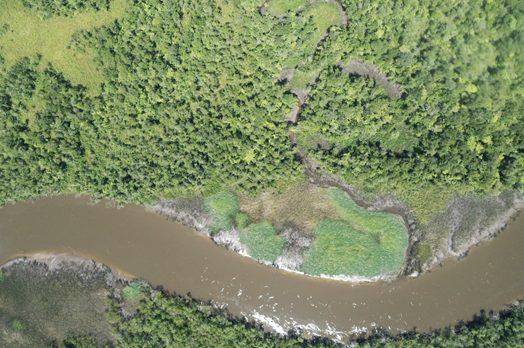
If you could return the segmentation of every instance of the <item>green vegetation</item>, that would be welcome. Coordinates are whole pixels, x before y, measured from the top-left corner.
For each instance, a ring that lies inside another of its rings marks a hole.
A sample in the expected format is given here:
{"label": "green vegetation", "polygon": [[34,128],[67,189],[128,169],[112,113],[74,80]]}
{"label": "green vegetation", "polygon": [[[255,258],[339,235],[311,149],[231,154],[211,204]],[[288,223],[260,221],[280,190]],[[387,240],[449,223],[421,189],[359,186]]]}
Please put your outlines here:
{"label": "green vegetation", "polygon": [[[285,339],[274,336],[264,335],[261,330],[227,319],[220,313],[205,314],[199,310],[196,302],[178,297],[171,298],[155,293],[141,304],[136,316],[128,321],[122,320],[118,330],[121,335],[117,347],[199,347],[203,346],[230,347],[337,347],[337,345],[328,341],[310,341],[292,337]],[[383,334],[376,334],[367,339],[363,338],[354,346],[365,348],[399,348],[454,347],[467,348],[510,347],[514,348],[523,347],[524,333],[524,305],[519,305],[501,313],[499,319],[493,319],[484,315],[469,323],[458,325],[455,329],[448,328],[432,332],[428,334],[412,332],[394,337]]]}
{"label": "green vegetation", "polygon": [[360,207],[344,192],[340,189],[336,188],[329,189],[329,194],[336,209],[337,213],[340,218],[350,222],[356,229],[362,232],[370,234],[376,234],[386,248],[395,250],[407,248],[407,229],[402,220],[399,216],[383,212],[375,212],[369,211]]}
{"label": "green vegetation", "polygon": [[43,347],[49,347],[51,342],[60,342],[67,339],[71,336],[89,336],[96,337],[96,342],[100,345],[114,340],[114,334],[104,312],[108,310],[110,301],[108,297],[110,292],[105,283],[105,273],[81,268],[64,269],[60,271],[50,271],[46,265],[37,263],[21,262],[2,270],[5,279],[0,283],[0,347],[38,348]]}
{"label": "green vegetation", "polygon": [[281,255],[285,242],[283,238],[277,235],[274,226],[266,221],[252,224],[240,230],[239,234],[241,243],[247,247],[249,255],[255,259],[270,262],[274,262],[279,255]]}
{"label": "green vegetation", "polygon": [[296,12],[306,5],[307,0],[270,0],[268,4],[268,8],[267,9],[269,14],[273,16],[282,16],[287,14],[290,12]]}
{"label": "green vegetation", "polygon": [[[50,194],[78,192],[125,202],[139,203],[182,195],[203,194],[216,231],[238,224],[244,244],[260,259],[274,260],[283,243],[272,226],[285,223],[284,214],[315,205],[300,202],[295,206],[283,204],[294,199],[269,194],[263,201],[280,203],[281,213],[253,204],[252,224],[237,215],[239,208],[225,188],[248,197],[273,189],[284,192],[304,168],[295,160],[296,150],[288,139],[289,128],[284,119],[298,102],[289,90],[312,88],[296,129],[299,152],[325,170],[366,191],[392,193],[411,205],[419,221],[426,222],[445,207],[454,192],[496,193],[505,190],[522,190],[524,182],[524,34],[522,1],[340,1],[352,19],[347,28],[335,2],[270,1],[268,16],[259,15],[260,0],[205,1],[119,0],[82,1],[0,0],[0,204]],[[303,218],[311,209],[290,216],[289,222],[299,221],[316,238],[303,268],[314,273],[371,275],[400,270],[406,241],[398,220],[362,211],[337,193],[332,191],[333,206],[320,199],[318,213]],[[481,337],[510,346],[522,337],[522,311],[513,317],[464,332],[408,338],[400,344],[424,345],[430,339],[443,345],[464,341],[462,346],[480,345]],[[147,313],[131,327],[121,326],[130,346],[143,346],[153,333],[152,343],[198,333],[198,339],[215,339],[217,325],[202,331],[171,330]],[[17,337],[11,324],[18,319],[34,337],[41,337],[43,316],[19,318],[12,306],[39,306],[35,302],[18,300],[15,295],[6,307],[1,307],[1,321],[11,338]],[[373,65],[401,88],[402,98],[393,98],[373,79],[343,72],[338,63],[346,64],[355,60]],[[232,326],[236,340],[241,341],[247,326]],[[253,336],[269,346],[278,344],[256,331]],[[157,333],[141,330],[140,320],[147,322]],[[65,302],[50,304],[75,307],[64,293]],[[65,327],[56,328],[58,338],[66,337]],[[427,247],[421,249],[421,257],[429,257]],[[205,320],[196,315],[195,328]],[[151,313],[166,314],[152,306]],[[49,323],[58,318],[45,316]],[[35,294],[35,301],[46,302]]]}
{"label": "green vegetation", "polygon": [[343,275],[371,277],[386,274],[399,273],[403,268],[406,250],[408,245],[408,237],[406,228],[402,221],[394,214],[371,212],[361,208],[340,189],[331,189],[329,193],[340,220],[327,219],[319,223],[314,230],[314,242],[310,250],[305,253],[305,260],[303,269],[306,273],[316,275]]}
{"label": "green vegetation", "polygon": [[238,229],[242,229],[248,226],[251,222],[250,216],[245,213],[238,213],[236,216],[235,221],[235,225]]}
{"label": "green vegetation", "polygon": [[[143,202],[164,197],[201,192],[217,192],[229,186],[244,192],[254,192],[281,185],[299,172],[287,134],[287,126],[283,118],[294,102],[276,82],[280,73],[281,63],[292,50],[281,37],[290,33],[288,24],[279,25],[275,19],[258,14],[256,1],[233,2],[227,6],[220,2],[163,1],[151,0],[148,5],[128,3],[125,16],[102,28],[76,33],[74,42],[77,49],[93,50],[104,79],[101,96],[88,96],[84,88],[69,82],[63,66],[50,60],[44,52],[41,59],[52,64],[54,69],[41,64],[32,51],[23,52],[11,59],[24,55],[32,56],[5,65],[0,76],[0,136],[1,158],[0,203],[66,191],[83,192],[127,202]],[[14,1],[1,4],[19,18],[16,25],[25,26],[33,19]],[[51,17],[40,21],[43,26],[58,20],[75,21],[75,17]],[[46,36],[46,40],[65,42],[59,31],[54,30]],[[56,54],[64,54],[64,47],[56,47]],[[0,48],[3,57],[11,53],[5,48]],[[68,119],[69,110],[74,112],[75,118]],[[0,38],[5,41],[9,34],[5,33]],[[101,10],[95,18],[102,17]]]}
{"label": "green vegetation", "polygon": [[[93,93],[99,92],[104,78],[102,73],[95,63],[95,52],[91,49],[76,50],[70,46],[73,33],[83,30],[88,30],[108,24],[124,14],[125,0],[115,0],[110,11],[107,6],[101,5],[105,10],[96,12],[92,10],[78,14],[69,18],[59,17],[52,17],[44,20],[34,11],[27,9],[17,0],[0,0],[0,26],[4,25],[7,29],[5,33],[0,36],[0,50],[5,60],[5,66],[10,67],[22,58],[42,55],[41,68],[51,64],[62,73],[69,80],[75,84],[81,84],[85,86]],[[42,11],[52,11],[47,13],[63,13],[58,2],[24,0],[25,5],[31,4]],[[78,4],[88,4],[77,0],[76,4],[64,2],[79,9]],[[95,3],[109,3],[106,1],[92,1],[93,8]],[[47,5],[50,9],[44,9]]]}
{"label": "green vegetation", "polygon": [[72,0],[60,1],[38,0],[21,0],[25,7],[36,9],[39,14],[45,18],[53,16],[70,16],[78,12],[82,12],[87,9],[100,10],[109,10],[110,4],[110,0]]}
{"label": "green vegetation", "polygon": [[[510,0],[488,4],[485,11],[477,2],[468,2],[458,11],[449,3],[407,4],[343,4],[352,17],[352,25],[341,29],[342,15],[335,2],[313,2],[283,19],[258,14],[258,1],[208,2],[165,2],[149,0],[147,6],[115,0],[108,11],[106,2],[86,2],[84,8],[73,2],[43,8],[40,2],[0,1],[0,52],[5,61],[0,72],[1,145],[0,203],[44,194],[75,191],[123,201],[143,202],[158,198],[199,192],[216,193],[227,187],[243,193],[255,193],[275,187],[284,187],[299,171],[284,119],[297,102],[286,89],[302,89],[319,74],[296,131],[301,149],[324,168],[367,190],[392,192],[413,205],[423,221],[446,204],[449,194],[420,199],[420,192],[488,192],[521,187],[523,178],[521,103],[521,29],[516,25],[523,11]],[[355,60],[373,63],[393,81],[401,86],[404,97],[393,101],[370,79],[344,74],[335,64]],[[297,72],[285,88],[276,83],[285,67]],[[320,47],[316,45],[330,27],[335,27]],[[474,22],[469,14],[479,14]],[[51,86],[60,92],[50,94]],[[97,85],[102,94],[95,96]],[[41,19],[43,10],[50,12]]]}
{"label": "green vegetation", "polygon": [[248,196],[241,197],[240,202],[240,209],[249,215],[253,221],[268,221],[278,229],[285,228],[286,225],[292,225],[296,227],[306,234],[311,234],[315,226],[322,220],[326,218],[337,218],[337,214],[326,189],[309,183],[304,179],[295,182],[282,192],[264,192],[254,197]]}
{"label": "green vegetation", "polygon": [[130,301],[134,300],[138,298],[142,295],[144,290],[141,284],[137,283],[131,283],[127,285],[122,289],[122,295],[124,300],[126,301]]}
{"label": "green vegetation", "polygon": [[204,201],[204,205],[208,213],[212,219],[212,223],[210,227],[211,233],[215,234],[221,231],[229,231],[233,226],[233,222],[239,210],[237,199],[233,193],[229,192],[222,192],[206,197]]}
{"label": "green vegetation", "polygon": [[[333,342],[316,339],[312,341],[291,335],[285,338],[265,333],[259,328],[233,318],[198,301],[178,295],[170,296],[158,291],[148,291],[131,315],[123,315],[127,300],[119,302],[114,295],[130,284],[115,282],[113,289],[104,282],[105,271],[84,270],[83,277],[72,270],[61,269],[50,272],[41,264],[25,263],[13,265],[3,271],[7,275],[0,289],[0,346],[5,347],[39,348],[44,347],[71,348],[116,347],[120,348],[141,347],[294,347],[338,347]],[[390,336],[380,332],[368,337],[361,337],[354,347],[375,348],[459,347],[464,348],[503,347],[523,348],[524,334],[524,305],[520,303],[500,313],[497,319],[482,314],[473,321],[461,324],[454,328],[447,328],[427,333],[410,332],[399,336]],[[13,307],[13,303],[26,305],[22,307]],[[20,317],[10,317],[14,313]]]}
{"label": "green vegetation", "polygon": [[307,44],[308,47],[316,47],[319,41],[323,39],[328,33],[328,29],[334,26],[340,26],[343,24],[341,12],[337,4],[333,1],[326,2],[322,1],[314,3],[305,10],[303,14],[306,19],[312,21],[315,29],[314,33],[310,39],[310,43]]}
{"label": "green vegetation", "polygon": [[319,70],[304,71],[300,70],[295,70],[293,77],[289,83],[289,86],[291,90],[303,90],[307,88],[315,79],[318,75],[319,74]]}
{"label": "green vegetation", "polygon": [[[300,7],[296,5],[294,15],[285,20],[294,30],[289,43],[294,49],[285,61],[284,66],[294,72],[288,84],[289,89],[295,93],[304,89],[315,80],[321,69],[325,67],[323,63],[311,64],[312,58],[318,48],[320,42],[329,35],[330,28],[344,25],[343,13],[337,4],[333,1],[320,1],[310,3],[302,12]],[[279,2],[270,1],[270,14],[271,12],[271,6],[284,6]],[[290,8],[286,11],[291,10],[292,2],[288,3]]]}
{"label": "green vegetation", "polygon": [[266,335],[259,329],[235,322],[218,313],[205,313],[200,310],[195,301],[180,297],[169,298],[157,292],[140,304],[137,314],[130,320],[121,322],[118,329],[121,335],[117,344],[121,348],[140,347],[270,347],[302,347],[300,339],[283,339]]}
{"label": "green vegetation", "polygon": [[521,303],[520,305],[512,306],[509,310],[501,312],[498,319],[491,318],[483,313],[470,323],[458,325],[454,328],[446,328],[434,331],[428,334],[418,333],[409,333],[399,337],[384,339],[378,335],[367,342],[358,346],[365,348],[393,348],[397,347],[408,348],[443,347],[441,348],[454,347],[466,348],[511,347],[524,347],[524,305]]}
{"label": "green vegetation", "polygon": [[12,322],[12,326],[13,330],[17,332],[21,332],[25,330],[25,324],[20,320],[16,319]]}
{"label": "green vegetation", "polygon": [[[74,336],[67,338],[59,344],[57,346],[53,345],[53,348],[88,348],[103,347],[98,344],[96,340],[93,336]],[[104,345],[104,347],[111,347],[108,345]]]}
{"label": "green vegetation", "polygon": [[[299,126],[299,144],[326,169],[367,190],[392,192],[409,202],[425,201],[417,207],[416,213],[427,216],[443,206],[441,198],[428,197],[427,192],[449,191],[462,192],[468,191],[489,192],[507,189],[521,189],[524,182],[523,131],[523,65],[524,30],[518,24],[524,17],[524,9],[518,1],[506,0],[493,2],[465,1],[459,6],[454,2],[361,2],[342,1],[351,18],[351,24],[347,30],[336,32],[315,59],[319,62],[329,62],[330,66],[322,71],[302,114]],[[339,61],[346,63],[353,60],[373,63],[393,81],[401,86],[404,97],[393,101],[372,80],[345,74],[335,64]],[[318,146],[321,140],[330,146]]]}

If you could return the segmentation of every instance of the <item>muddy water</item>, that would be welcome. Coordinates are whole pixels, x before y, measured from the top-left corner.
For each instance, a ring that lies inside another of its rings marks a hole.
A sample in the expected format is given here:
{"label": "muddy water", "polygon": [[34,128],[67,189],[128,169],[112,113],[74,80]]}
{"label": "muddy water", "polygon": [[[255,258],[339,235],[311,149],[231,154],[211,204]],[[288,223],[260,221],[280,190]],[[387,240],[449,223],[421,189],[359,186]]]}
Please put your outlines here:
{"label": "muddy water", "polygon": [[357,328],[370,328],[376,325],[397,330],[413,328],[426,329],[450,324],[459,319],[466,320],[482,309],[497,309],[524,296],[524,214],[495,240],[475,248],[467,258],[460,262],[452,261],[418,278],[385,283],[359,285],[335,281],[316,279],[273,269],[216,246],[207,238],[134,205],[121,209],[112,208],[103,203],[89,206],[87,198],[60,197],[21,203],[0,209],[0,264],[18,256],[39,253],[65,253],[91,258],[179,293],[191,292],[193,296],[226,305],[231,312],[265,320],[281,330],[287,330],[298,325],[308,326],[310,330],[328,332],[341,338]]}

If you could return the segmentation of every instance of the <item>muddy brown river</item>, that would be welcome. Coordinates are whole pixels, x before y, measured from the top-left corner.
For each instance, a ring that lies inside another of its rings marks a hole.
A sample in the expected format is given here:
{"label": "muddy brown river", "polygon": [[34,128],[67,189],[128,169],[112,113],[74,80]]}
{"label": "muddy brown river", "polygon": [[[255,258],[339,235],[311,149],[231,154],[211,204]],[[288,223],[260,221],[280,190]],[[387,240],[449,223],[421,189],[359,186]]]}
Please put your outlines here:
{"label": "muddy brown river", "polygon": [[128,274],[140,277],[152,283],[182,294],[190,292],[194,297],[209,300],[226,307],[231,312],[262,321],[281,332],[300,326],[307,332],[322,333],[341,339],[356,331],[377,326],[389,328],[394,332],[415,327],[422,330],[439,327],[461,320],[468,320],[482,309],[498,309],[524,296],[524,213],[494,240],[474,248],[468,257],[461,261],[450,261],[421,277],[371,284],[356,284],[314,278],[282,271],[262,265],[216,245],[206,237],[137,206],[115,209],[104,203],[88,204],[88,199],[66,196],[20,203],[0,209],[0,264],[18,256],[38,253],[69,254],[93,259]]}

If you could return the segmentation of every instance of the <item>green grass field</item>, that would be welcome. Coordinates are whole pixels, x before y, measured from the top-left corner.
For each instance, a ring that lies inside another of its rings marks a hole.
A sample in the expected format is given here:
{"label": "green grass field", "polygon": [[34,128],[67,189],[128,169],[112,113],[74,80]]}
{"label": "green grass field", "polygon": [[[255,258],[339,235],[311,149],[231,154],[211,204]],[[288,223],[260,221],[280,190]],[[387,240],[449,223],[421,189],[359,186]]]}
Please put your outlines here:
{"label": "green grass field", "polygon": [[303,271],[309,274],[318,275],[344,275],[369,277],[400,272],[404,264],[405,254],[408,244],[408,238],[407,229],[399,217],[391,214],[379,212],[371,212],[359,207],[341,189],[329,189],[329,195],[340,219],[325,219],[317,225],[314,231],[314,242],[310,250],[306,251]]}
{"label": "green grass field", "polygon": [[332,205],[326,189],[309,183],[304,178],[292,185],[285,191],[278,193],[274,193],[265,192],[255,197],[245,196],[241,196],[240,201],[240,209],[251,217],[252,221],[268,221],[279,229],[285,224],[290,224],[295,226],[306,234],[312,234],[314,227],[322,220],[328,218],[337,218],[336,211]]}
{"label": "green grass field", "polygon": [[296,12],[306,5],[306,0],[271,0],[268,5],[267,9],[269,14],[273,16],[281,16],[285,15],[289,12]]}
{"label": "green grass field", "polygon": [[204,206],[207,212],[211,217],[213,221],[210,227],[211,233],[215,234],[221,231],[229,231],[233,226],[233,222],[239,210],[238,202],[236,197],[233,193],[227,192],[219,192],[219,193],[209,196],[204,199]]}
{"label": "green grass field", "polygon": [[262,221],[264,222],[252,224],[243,229],[240,230],[240,240],[243,245],[247,247],[250,256],[258,260],[274,262],[279,255],[281,255],[285,242],[283,238],[278,236],[273,225],[266,221]]}
{"label": "green grass field", "polygon": [[53,17],[46,19],[40,18],[36,11],[25,8],[19,0],[0,0],[0,27],[7,26],[7,31],[0,36],[0,51],[5,61],[5,65],[9,67],[21,58],[40,54],[42,58],[42,66],[52,65],[74,83],[86,86],[91,94],[97,94],[104,76],[95,63],[95,54],[92,50],[79,51],[69,47],[72,36],[76,32],[106,25],[123,15],[126,5],[125,0],[114,0],[110,11],[98,11],[90,10],[67,17]]}

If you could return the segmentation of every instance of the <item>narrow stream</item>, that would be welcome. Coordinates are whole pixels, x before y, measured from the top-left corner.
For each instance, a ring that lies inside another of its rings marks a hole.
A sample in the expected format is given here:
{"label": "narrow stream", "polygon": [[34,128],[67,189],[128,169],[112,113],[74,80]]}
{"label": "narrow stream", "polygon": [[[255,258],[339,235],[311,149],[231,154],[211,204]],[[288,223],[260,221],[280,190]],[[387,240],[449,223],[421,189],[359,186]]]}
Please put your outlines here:
{"label": "narrow stream", "polygon": [[286,331],[296,326],[306,327],[306,331],[326,334],[342,339],[352,331],[377,326],[389,328],[394,332],[415,327],[422,330],[439,327],[461,320],[468,320],[482,309],[498,309],[524,296],[524,215],[522,214],[494,240],[474,248],[468,257],[461,261],[447,261],[443,266],[417,278],[371,284],[357,284],[313,278],[286,272],[262,265],[213,244],[207,237],[199,235],[190,229],[167,220],[138,206],[115,209],[104,203],[88,204],[88,199],[64,196],[20,203],[0,209],[0,264],[18,256],[39,253],[64,253],[93,259],[122,272],[143,278],[151,283],[182,294],[190,292],[194,297],[225,305],[230,312],[271,323],[277,331]]}

